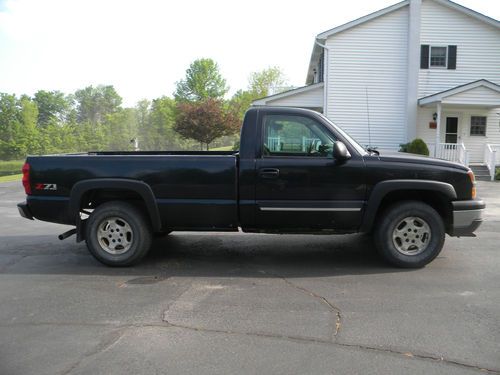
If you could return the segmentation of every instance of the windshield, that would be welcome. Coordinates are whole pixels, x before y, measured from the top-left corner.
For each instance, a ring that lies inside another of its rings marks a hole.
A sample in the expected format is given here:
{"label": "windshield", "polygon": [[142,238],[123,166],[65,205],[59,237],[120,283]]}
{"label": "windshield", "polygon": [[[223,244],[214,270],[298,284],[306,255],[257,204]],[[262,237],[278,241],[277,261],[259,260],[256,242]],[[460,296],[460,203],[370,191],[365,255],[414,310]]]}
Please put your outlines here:
{"label": "windshield", "polygon": [[335,124],[325,116],[322,114],[320,114],[323,119],[343,136],[356,150],[358,152],[362,155],[368,154],[365,148],[363,147],[347,133],[339,126]]}

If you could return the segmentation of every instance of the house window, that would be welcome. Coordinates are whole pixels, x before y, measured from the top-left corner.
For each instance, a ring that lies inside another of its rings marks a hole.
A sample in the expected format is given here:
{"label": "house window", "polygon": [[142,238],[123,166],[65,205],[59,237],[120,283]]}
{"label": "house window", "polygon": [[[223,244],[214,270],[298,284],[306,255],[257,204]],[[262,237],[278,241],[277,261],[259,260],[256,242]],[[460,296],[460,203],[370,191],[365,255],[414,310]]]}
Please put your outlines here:
{"label": "house window", "polygon": [[430,54],[430,67],[446,67],[447,53],[447,47],[432,47],[431,45]]}
{"label": "house window", "polygon": [[485,136],[486,134],[486,120],[487,120],[485,116],[471,116],[471,122],[470,135],[473,136]]}

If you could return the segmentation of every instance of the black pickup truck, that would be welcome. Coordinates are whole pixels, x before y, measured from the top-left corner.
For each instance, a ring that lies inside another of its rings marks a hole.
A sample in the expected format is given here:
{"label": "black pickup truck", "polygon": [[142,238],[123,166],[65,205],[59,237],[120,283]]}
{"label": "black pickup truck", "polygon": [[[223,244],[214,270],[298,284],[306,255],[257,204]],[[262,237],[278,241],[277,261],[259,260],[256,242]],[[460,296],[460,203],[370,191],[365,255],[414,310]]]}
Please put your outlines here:
{"label": "black pickup truck", "polygon": [[74,225],[75,229],[60,235],[60,240],[76,233],[78,241],[85,240],[89,250],[99,261],[111,266],[127,266],[137,263],[148,251],[154,235],[164,235],[174,231],[240,231],[247,232],[341,234],[358,232],[373,233],[375,244],[382,256],[394,265],[402,267],[422,267],[434,259],[442,249],[446,233],[452,236],[471,236],[481,223],[485,203],[477,198],[473,172],[462,165],[432,158],[400,153],[383,153],[362,147],[340,128],[318,113],[304,109],[257,107],[247,111],[241,131],[240,151],[234,152],[105,152],[28,157],[23,168],[23,183],[27,196],[26,202],[18,204],[20,213],[24,218]]}

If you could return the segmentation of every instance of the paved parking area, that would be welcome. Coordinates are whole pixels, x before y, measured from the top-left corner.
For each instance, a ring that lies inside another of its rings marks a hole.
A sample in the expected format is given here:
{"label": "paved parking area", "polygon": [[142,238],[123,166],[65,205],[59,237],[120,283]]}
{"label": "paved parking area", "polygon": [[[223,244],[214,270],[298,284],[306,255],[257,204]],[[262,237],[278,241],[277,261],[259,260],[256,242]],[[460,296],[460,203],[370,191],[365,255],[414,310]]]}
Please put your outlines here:
{"label": "paved parking area", "polygon": [[0,374],[108,374],[201,373],[205,374],[264,373],[300,374],[403,373],[448,374],[475,373],[500,373],[500,183],[480,182],[478,190],[488,203],[487,220],[480,229],[477,238],[447,238],[445,248],[435,261],[422,270],[401,270],[388,267],[378,259],[368,238],[360,235],[332,236],[294,236],[203,233],[177,233],[156,242],[150,254],[140,266],[126,269],[109,269],[91,258],[84,244],[74,244],[74,237],[61,242],[55,237],[67,227],[37,221],[31,222],[19,217],[15,204],[25,198],[19,183],[0,183]]}

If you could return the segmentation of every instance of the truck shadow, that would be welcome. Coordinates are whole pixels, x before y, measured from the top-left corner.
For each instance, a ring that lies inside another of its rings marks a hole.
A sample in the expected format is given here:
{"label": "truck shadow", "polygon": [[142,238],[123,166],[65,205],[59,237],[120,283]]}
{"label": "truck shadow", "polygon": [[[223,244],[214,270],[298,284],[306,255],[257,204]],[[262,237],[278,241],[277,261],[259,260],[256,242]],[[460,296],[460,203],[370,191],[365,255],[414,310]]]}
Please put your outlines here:
{"label": "truck shadow", "polygon": [[296,235],[224,234],[175,232],[165,238],[155,240],[149,254],[136,267],[120,268],[110,268],[99,263],[89,254],[84,243],[77,244],[70,240],[58,241],[51,236],[3,236],[0,246],[0,273],[19,274],[51,274],[140,276],[158,280],[170,277],[284,277],[291,278],[392,273],[409,271],[388,266],[378,257],[371,238],[365,235],[346,235],[330,236]]}

